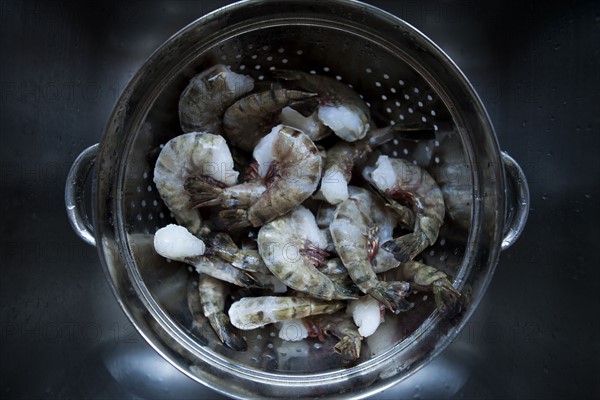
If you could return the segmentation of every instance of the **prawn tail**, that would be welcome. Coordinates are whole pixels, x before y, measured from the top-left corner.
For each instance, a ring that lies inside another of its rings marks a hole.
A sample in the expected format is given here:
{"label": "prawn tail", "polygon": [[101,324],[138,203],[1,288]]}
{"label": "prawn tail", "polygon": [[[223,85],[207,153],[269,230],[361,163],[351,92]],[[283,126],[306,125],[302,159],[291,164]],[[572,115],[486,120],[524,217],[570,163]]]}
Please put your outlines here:
{"label": "prawn tail", "polygon": [[249,273],[245,272],[246,271],[242,271],[241,275],[239,279],[239,286],[250,288],[254,288],[263,289],[264,285],[256,278]]}
{"label": "prawn tail", "polygon": [[410,284],[407,282],[380,282],[376,289],[368,293],[382,303],[391,311],[396,314],[411,308],[411,304],[405,299],[409,292],[410,288]]}
{"label": "prawn tail", "polygon": [[334,351],[341,355],[345,360],[351,361],[356,359],[359,357],[361,349],[361,343],[362,337],[356,336],[347,335],[342,338],[334,347]]}
{"label": "prawn tail", "polygon": [[233,350],[239,351],[243,351],[247,350],[247,344],[241,335],[236,332],[227,315],[223,311],[209,316],[207,317],[213,329],[220,339],[225,345]]}
{"label": "prawn tail", "polygon": [[351,287],[347,287],[336,282],[334,282],[334,286],[335,288],[334,292],[333,299],[340,300],[353,300],[358,299],[357,291],[353,290]]}
{"label": "prawn tail", "polygon": [[443,316],[449,319],[453,319],[459,315],[464,310],[466,305],[464,298],[450,283],[447,279],[441,279],[433,283],[433,293],[437,309]]}
{"label": "prawn tail", "polygon": [[224,210],[220,211],[215,222],[219,228],[226,229],[239,229],[252,226],[252,225],[248,219],[248,211],[244,209],[232,209],[228,210]]}
{"label": "prawn tail", "polygon": [[207,176],[194,176],[187,179],[184,185],[185,190],[190,194],[193,209],[195,208],[219,205],[222,201],[222,196],[224,185],[220,182],[213,179]]}
{"label": "prawn tail", "polygon": [[401,262],[407,262],[411,260],[425,249],[429,244],[426,235],[422,232],[414,232],[386,242],[381,245],[382,248],[392,253],[396,259]]}

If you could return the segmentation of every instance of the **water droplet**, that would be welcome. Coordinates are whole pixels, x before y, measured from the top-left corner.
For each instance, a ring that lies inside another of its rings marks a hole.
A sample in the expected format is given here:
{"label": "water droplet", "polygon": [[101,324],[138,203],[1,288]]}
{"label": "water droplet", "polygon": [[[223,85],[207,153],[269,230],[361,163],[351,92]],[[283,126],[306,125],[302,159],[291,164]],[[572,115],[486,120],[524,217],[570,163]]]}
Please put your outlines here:
{"label": "water droplet", "polygon": [[546,156],[551,157],[553,156],[553,152],[549,151],[546,153]]}
{"label": "water droplet", "polygon": [[544,193],[542,196],[542,200],[547,200],[548,198],[548,194]]}
{"label": "water droplet", "polygon": [[591,199],[591,195],[589,194],[585,194],[585,198],[590,199]]}

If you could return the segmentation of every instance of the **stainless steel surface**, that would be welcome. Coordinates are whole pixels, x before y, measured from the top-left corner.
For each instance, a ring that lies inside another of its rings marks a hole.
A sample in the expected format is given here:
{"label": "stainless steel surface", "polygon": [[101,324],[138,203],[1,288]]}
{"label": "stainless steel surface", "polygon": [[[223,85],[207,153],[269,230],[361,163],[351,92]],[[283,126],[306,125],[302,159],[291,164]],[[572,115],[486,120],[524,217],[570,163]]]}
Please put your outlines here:
{"label": "stainless steel surface", "polygon": [[[400,394],[409,396],[474,398],[597,396],[598,342],[594,337],[599,325],[584,311],[598,306],[598,255],[590,250],[599,238],[594,223],[598,218],[598,163],[594,153],[598,146],[598,121],[591,108],[598,100],[597,54],[583,49],[581,43],[598,43],[597,9],[589,5],[531,7],[520,2],[518,6],[477,6],[461,3],[380,3],[375,3],[410,21],[444,48],[474,83],[489,111],[504,149],[521,161],[532,190],[530,221],[520,240],[506,252],[480,308],[456,340],[441,356],[406,382],[382,393],[380,398],[396,398]],[[135,333],[110,294],[95,253],[72,233],[62,207],[63,185],[69,166],[83,147],[96,142],[105,120],[125,82],[152,50],[180,27],[220,3],[143,3],[86,6],[3,3],[2,46],[10,61],[2,65],[3,92],[2,103],[2,173],[5,208],[2,247],[5,270],[0,284],[2,300],[2,391],[11,397],[106,397],[149,398],[214,397],[212,393],[169,368]],[[501,29],[502,16],[511,18],[513,30]],[[567,142],[574,156],[561,154]],[[578,140],[568,140],[563,132],[571,132]],[[145,368],[130,368],[132,360]],[[145,21],[153,21],[151,34]]]}

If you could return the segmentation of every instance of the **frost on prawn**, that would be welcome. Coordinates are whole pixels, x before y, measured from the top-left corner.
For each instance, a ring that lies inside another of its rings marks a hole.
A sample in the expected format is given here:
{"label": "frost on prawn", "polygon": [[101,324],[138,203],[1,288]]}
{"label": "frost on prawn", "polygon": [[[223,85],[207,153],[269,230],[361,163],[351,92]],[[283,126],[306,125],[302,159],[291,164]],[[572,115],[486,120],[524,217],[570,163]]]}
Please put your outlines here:
{"label": "frost on prawn", "polygon": [[356,297],[351,290],[334,282],[327,276],[319,271],[315,266],[323,264],[327,255],[324,249],[326,241],[316,224],[314,215],[307,209],[299,205],[294,211],[263,226],[259,231],[258,240],[259,251],[266,265],[272,273],[289,287],[308,294],[314,297],[327,300],[336,299],[352,299]]}
{"label": "frost on prawn", "polygon": [[191,132],[176,137],[167,142],[161,151],[157,160],[154,171],[154,182],[162,199],[174,215],[177,222],[187,228],[190,232],[195,233],[200,229],[201,221],[199,211],[192,208],[191,196],[185,188],[185,184],[189,177],[199,175],[205,176],[225,187],[237,183],[238,172],[233,169],[233,160],[225,139],[221,136],[203,132]]}

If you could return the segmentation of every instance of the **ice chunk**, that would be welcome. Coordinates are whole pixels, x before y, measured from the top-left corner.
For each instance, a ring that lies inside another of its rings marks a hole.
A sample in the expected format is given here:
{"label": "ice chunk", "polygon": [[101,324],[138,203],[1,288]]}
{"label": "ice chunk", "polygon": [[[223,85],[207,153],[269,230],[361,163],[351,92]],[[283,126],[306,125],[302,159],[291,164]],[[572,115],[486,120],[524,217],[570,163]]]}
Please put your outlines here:
{"label": "ice chunk", "polygon": [[234,162],[229,148],[225,139],[221,136],[208,133],[192,132],[186,135],[194,135],[194,149],[192,155],[192,161],[195,166],[194,171],[199,171],[204,175],[206,175],[229,186],[236,184],[239,173],[234,170]]}
{"label": "ice chunk", "polygon": [[342,105],[340,106],[320,106],[318,112],[319,119],[327,126],[332,129],[337,136],[349,142],[352,142],[364,138],[369,128],[369,124],[364,124],[360,117],[348,107]]}
{"label": "ice chunk", "polygon": [[378,189],[382,190],[386,190],[391,189],[396,186],[397,178],[396,174],[388,157],[388,156],[381,155],[378,159],[376,163],[376,168],[372,171],[370,180],[376,185]]}
{"label": "ice chunk", "polygon": [[348,186],[343,174],[336,166],[325,171],[322,178],[320,190],[325,200],[331,204],[337,204],[347,199],[349,195],[348,190]]}
{"label": "ice chunk", "polygon": [[261,139],[256,146],[253,152],[253,156],[259,165],[259,174],[261,177],[265,177],[270,167],[274,161],[273,147],[273,143],[276,138],[278,133],[283,127],[283,125],[277,125],[271,130],[272,131]]}
{"label": "ice chunk", "polygon": [[331,132],[318,118],[318,114],[316,111],[308,117],[305,117],[301,114],[290,107],[283,108],[280,116],[282,125],[283,124],[299,130],[303,132],[311,138],[311,140],[316,141],[326,137]]}
{"label": "ice chunk", "polygon": [[370,296],[364,296],[360,299],[351,301],[347,307],[346,312],[352,316],[361,336],[366,337],[372,335],[383,321],[381,315],[380,304],[377,300]]}
{"label": "ice chunk", "polygon": [[205,250],[205,246],[204,242],[193,235],[184,227],[175,224],[171,224],[158,230],[154,236],[154,247],[157,253],[163,257],[176,260],[184,258],[199,256],[204,254]]}

